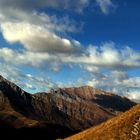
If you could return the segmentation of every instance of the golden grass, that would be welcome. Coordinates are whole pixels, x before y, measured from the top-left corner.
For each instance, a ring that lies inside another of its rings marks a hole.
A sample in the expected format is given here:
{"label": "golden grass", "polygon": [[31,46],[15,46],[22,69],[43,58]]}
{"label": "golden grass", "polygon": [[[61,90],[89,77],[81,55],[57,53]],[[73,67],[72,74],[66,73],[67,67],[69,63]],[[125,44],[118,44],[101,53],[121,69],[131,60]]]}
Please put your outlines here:
{"label": "golden grass", "polygon": [[140,104],[138,104],[138,105],[134,107],[130,110],[126,112],[119,115],[119,116],[109,120],[107,122],[103,123],[102,124],[84,131],[80,133],[65,139],[66,140],[140,140]]}

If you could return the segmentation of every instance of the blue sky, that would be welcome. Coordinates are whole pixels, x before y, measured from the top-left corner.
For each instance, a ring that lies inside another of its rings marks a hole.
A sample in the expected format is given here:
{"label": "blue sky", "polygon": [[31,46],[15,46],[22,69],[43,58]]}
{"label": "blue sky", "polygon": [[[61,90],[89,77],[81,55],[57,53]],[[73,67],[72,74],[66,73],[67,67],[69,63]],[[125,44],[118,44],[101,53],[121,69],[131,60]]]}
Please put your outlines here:
{"label": "blue sky", "polygon": [[77,1],[71,0],[64,0],[63,2],[60,0],[42,0],[38,1],[30,0],[0,0],[0,65],[1,69],[0,74],[17,84],[24,89],[32,93],[43,91],[47,91],[51,88],[63,87],[80,86],[86,85],[111,91],[120,95],[124,95],[135,100],[140,100],[140,40],[139,41],[140,33],[140,12],[139,7],[140,3],[139,0],[81,0]]}

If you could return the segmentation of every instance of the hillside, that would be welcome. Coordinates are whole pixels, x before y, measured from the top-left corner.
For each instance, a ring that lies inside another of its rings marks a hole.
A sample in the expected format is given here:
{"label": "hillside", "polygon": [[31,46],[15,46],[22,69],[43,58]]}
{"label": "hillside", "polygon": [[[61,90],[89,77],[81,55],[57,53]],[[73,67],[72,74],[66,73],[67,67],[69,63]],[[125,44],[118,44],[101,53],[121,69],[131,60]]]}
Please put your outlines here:
{"label": "hillside", "polygon": [[102,123],[102,124],[84,131],[71,137],[64,139],[67,140],[139,140],[140,138],[140,104],[138,105],[137,105],[128,111],[124,113],[123,113],[117,117],[114,118],[107,121],[108,122]]}

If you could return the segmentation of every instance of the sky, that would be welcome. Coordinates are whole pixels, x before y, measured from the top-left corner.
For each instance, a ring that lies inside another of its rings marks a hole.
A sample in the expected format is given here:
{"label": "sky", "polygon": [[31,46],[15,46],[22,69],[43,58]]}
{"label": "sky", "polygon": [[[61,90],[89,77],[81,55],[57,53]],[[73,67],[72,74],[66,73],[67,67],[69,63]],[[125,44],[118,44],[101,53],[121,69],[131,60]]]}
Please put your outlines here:
{"label": "sky", "polygon": [[126,96],[131,99],[136,100],[140,100],[140,27],[139,29],[140,21],[140,8],[139,10],[140,0],[91,0],[42,0],[0,0],[0,74],[6,78],[12,81],[25,90],[31,93],[35,93],[45,91],[45,92],[53,88],[77,87],[86,85],[105,90],[110,91],[119,95]]}

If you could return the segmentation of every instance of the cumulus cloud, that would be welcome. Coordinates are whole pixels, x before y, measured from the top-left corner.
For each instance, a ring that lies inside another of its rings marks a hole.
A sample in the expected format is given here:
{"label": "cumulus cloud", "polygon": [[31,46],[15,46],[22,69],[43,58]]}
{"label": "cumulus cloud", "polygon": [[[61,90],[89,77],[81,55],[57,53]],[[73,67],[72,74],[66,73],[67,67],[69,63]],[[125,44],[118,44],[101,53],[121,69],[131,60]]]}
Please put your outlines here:
{"label": "cumulus cloud", "polygon": [[71,19],[67,16],[64,16],[58,17],[55,15],[48,15],[47,13],[34,11],[24,11],[21,9],[12,9],[10,6],[9,8],[2,10],[0,8],[0,17],[1,23],[9,22],[12,23],[21,23],[25,22],[31,24],[40,26],[45,28],[49,30],[49,31],[56,32],[65,32],[63,33],[70,32],[78,32],[78,30],[81,30],[82,26],[82,24],[80,25],[76,23],[77,22]]}
{"label": "cumulus cloud", "polygon": [[114,9],[116,7],[112,1],[113,0],[96,0],[97,5],[98,5],[103,13],[107,15],[110,13],[110,9]]}
{"label": "cumulus cloud", "polygon": [[[53,63],[54,61],[54,67],[57,63],[57,67],[60,63],[61,65],[66,64],[77,65],[81,66],[81,68],[85,69],[91,72],[94,71],[99,71],[99,69],[117,70],[121,71],[125,71],[133,69],[138,68],[140,67],[140,53],[135,51],[132,49],[128,47],[124,47],[123,49],[119,50],[115,47],[115,43],[111,42],[109,43],[104,43],[103,45],[96,47],[98,46],[91,46],[91,45],[83,52],[76,54],[75,52],[71,53],[69,49],[67,54],[67,47],[66,49],[64,45],[62,50],[55,50],[55,47],[57,47],[57,44],[54,48],[54,49],[55,56],[54,54],[49,52],[49,49],[53,52],[53,48],[45,48],[46,52],[39,49],[43,49],[39,47],[37,51],[24,50],[20,51],[15,51],[9,48],[1,48],[0,51],[0,57],[7,62],[11,63],[13,62],[17,65],[24,65],[37,66],[39,67],[46,62],[49,63]],[[69,44],[70,43],[66,42],[66,44],[68,43]],[[73,49],[75,48],[70,48]]]}
{"label": "cumulus cloud", "polygon": [[140,67],[140,54],[129,47],[124,47],[124,48],[119,50],[116,48],[116,44],[112,42],[107,42],[100,46],[92,46],[90,45],[82,56],[77,57],[73,56],[74,57],[68,56],[65,60],[64,58],[64,63],[65,61],[73,63],[88,64],[88,65],[101,68],[114,69],[124,70],[131,69],[135,68]]}
{"label": "cumulus cloud", "polygon": [[[50,16],[44,13],[39,13],[35,11],[24,11],[24,10],[19,8],[19,7],[14,9],[11,5],[9,8],[0,8],[0,13],[1,11],[0,18],[1,21],[0,26],[0,30],[2,33],[4,37],[8,42],[13,43],[19,42],[20,43],[27,49],[31,51],[44,52],[44,51],[50,53],[76,53],[81,50],[79,49],[81,45],[78,41],[72,39],[68,39],[62,36],[59,35],[61,34],[65,34],[68,32],[77,32],[77,29],[80,29],[81,27],[78,28],[75,21],[68,19],[70,18],[65,16],[60,18],[54,15]],[[6,6],[5,4],[3,7]],[[6,2],[2,3],[3,4]]]}
{"label": "cumulus cloud", "polygon": [[79,51],[80,45],[80,44],[78,41],[72,40],[71,41],[65,38],[62,38],[56,35],[55,33],[48,31],[49,30],[42,27],[27,23],[15,23],[7,22],[3,24],[1,24],[1,30],[5,39],[9,42],[12,43],[20,42],[25,48],[31,51],[42,52],[55,53],[53,52],[62,53],[74,53],[77,51]]}

